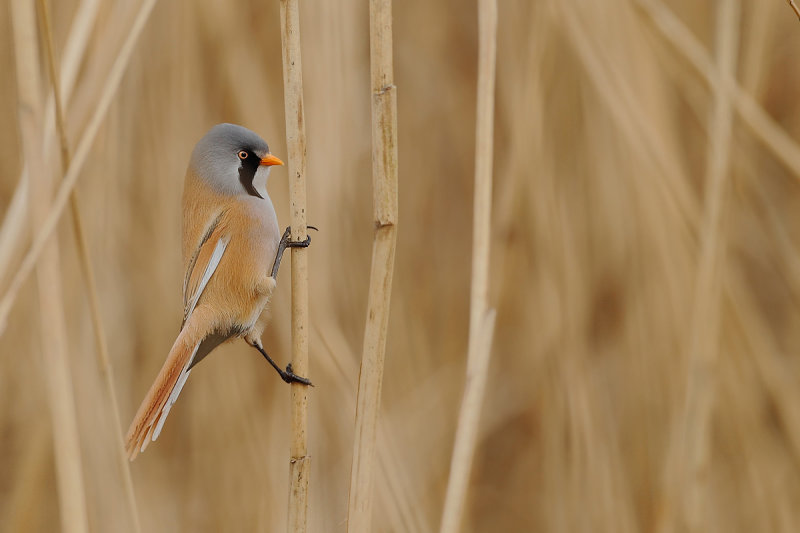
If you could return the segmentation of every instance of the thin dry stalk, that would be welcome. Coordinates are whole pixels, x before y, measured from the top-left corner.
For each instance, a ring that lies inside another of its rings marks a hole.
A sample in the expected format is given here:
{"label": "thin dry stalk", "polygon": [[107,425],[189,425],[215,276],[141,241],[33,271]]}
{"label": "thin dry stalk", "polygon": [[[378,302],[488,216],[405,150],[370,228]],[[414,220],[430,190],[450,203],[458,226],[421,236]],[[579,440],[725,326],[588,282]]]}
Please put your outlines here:
{"label": "thin dry stalk", "polygon": [[787,0],[787,2],[791,8],[795,13],[797,16],[799,20],[800,18],[800,11],[794,1],[795,0]]}
{"label": "thin dry stalk", "polygon": [[456,533],[460,530],[478,435],[478,429],[486,384],[495,324],[496,313],[493,309],[488,311],[474,333],[470,327],[470,345],[468,349],[468,365],[464,391],[459,416],[451,462],[447,489],[441,525],[439,533]]}
{"label": "thin dry stalk", "polygon": [[696,200],[691,190],[684,181],[680,180],[681,170],[664,146],[662,132],[654,122],[645,118],[646,108],[636,87],[624,76],[613,75],[618,68],[600,42],[592,37],[594,33],[589,27],[593,22],[588,21],[579,4],[573,3],[558,4],[565,10],[563,21],[573,47],[592,84],[622,133],[637,153],[645,154],[652,162],[652,166],[662,178],[653,181],[654,190],[665,199],[665,208],[676,211],[684,223],[681,232],[687,235],[697,225]]}
{"label": "thin dry stalk", "polygon": [[142,30],[157,0],[144,0],[110,71],[102,90],[93,114],[76,148],[73,159],[59,187],[46,218],[39,227],[28,252],[25,256],[0,303],[0,335],[5,330],[8,316],[19,291],[41,255],[61,216],[79,176],[97,134],[112,101]]}
{"label": "thin dry stalk", "polygon": [[375,225],[367,312],[355,418],[355,431],[349,495],[347,532],[360,533],[370,531],[372,493],[371,484],[375,453],[376,430],[381,391],[396,243],[396,230],[398,206],[397,193],[397,124],[396,87],[393,82],[392,36],[392,0],[370,0],[370,54],[371,64],[373,204]]}
{"label": "thin dry stalk", "polygon": [[[286,128],[290,178],[289,182],[291,205],[291,233],[293,241],[302,241],[307,237],[306,216],[306,139],[304,123],[302,73],[298,0],[282,0],[280,5]],[[292,402],[291,406],[292,436],[290,448],[290,476],[289,509],[287,526],[290,533],[304,533],[307,529],[308,501],[308,487],[310,471],[310,458],[307,453],[307,430],[308,386],[294,382],[291,386]],[[308,356],[308,269],[307,250],[303,248],[293,248],[291,266],[292,309],[291,313],[292,333],[292,368],[300,375],[307,376],[309,371]]]}
{"label": "thin dry stalk", "polygon": [[18,256],[22,253],[21,249],[30,229],[29,218],[27,210],[28,206],[28,196],[29,184],[27,167],[23,167],[19,180],[11,201],[6,211],[0,231],[0,288],[4,285],[6,275],[10,270],[10,265],[17,260]]}
{"label": "thin dry stalk", "polygon": [[714,103],[710,120],[706,183],[706,207],[701,233],[701,252],[696,279],[689,353],[689,379],[679,435],[666,478],[673,478],[667,489],[667,509],[671,509],[677,516],[664,515],[665,519],[673,523],[661,524],[668,529],[680,527],[678,517],[682,514],[690,531],[705,531],[709,527],[703,514],[707,492],[707,477],[702,473],[708,471],[710,450],[709,434],[716,388],[715,380],[719,346],[719,328],[724,278],[724,261],[726,241],[722,225],[725,209],[733,115],[732,97],[726,80],[734,78],[739,42],[739,16],[740,6],[738,0],[726,0],[718,4],[716,45],[718,64],[712,84]]}
{"label": "thin dry stalk", "polygon": [[[740,117],[752,132],[763,144],[796,178],[800,178],[800,147],[763,108],[757,101],[740,86],[734,78],[725,78],[725,82],[733,97],[733,102]],[[675,50],[681,54],[709,86],[713,86],[717,71],[715,64],[703,45],[686,25],[666,6],[658,0],[637,0],[639,4],[662,36]]]}
{"label": "thin dry stalk", "polygon": [[[52,421],[60,512],[63,530],[72,533],[88,531],[88,524],[75,402],[67,350],[67,336],[61,289],[58,246],[56,239],[50,239],[37,270],[40,316],[41,347],[44,353],[44,369]],[[42,113],[41,106],[41,86],[39,77],[35,11],[33,3],[22,0],[12,2],[12,24],[15,44],[21,138],[32,189],[39,193],[29,196],[32,226],[38,229],[50,208],[49,186],[38,142],[41,134]]]}
{"label": "thin dry stalk", "polygon": [[[125,450],[123,429],[120,418],[112,368],[108,351],[108,346],[101,317],[94,272],[89,256],[88,248],[77,197],[74,190],[70,193],[70,205],[79,260],[86,284],[100,372],[104,379],[109,408],[112,412],[118,444],[117,449],[117,457],[123,480],[123,487],[134,531],[139,532],[141,529],[130,470],[130,466]],[[59,77],[56,66],[48,4],[47,0],[39,0],[39,14],[45,46],[49,73],[53,89],[56,128],[60,144],[62,173],[66,175],[71,159],[65,127]]]}
{"label": "thin dry stalk", "polygon": [[488,306],[491,213],[495,83],[497,37],[497,0],[480,0],[478,7],[479,37],[474,205],[470,324],[466,382],[458,421],[440,532],[445,533],[456,533],[460,529],[477,439],[480,416],[488,372],[496,313]]}
{"label": "thin dry stalk", "polygon": [[[30,230],[27,209],[28,202],[27,195],[29,187],[27,169],[25,166],[21,173],[10,205],[5,215],[0,231],[0,283],[4,282],[11,269],[11,262],[16,263],[18,256],[22,254],[22,248]],[[99,9],[99,0],[83,0],[76,11],[64,49],[61,65],[61,98],[63,102],[68,102],[72,93],[79,68],[82,62],[91,31]],[[45,113],[45,133],[41,141],[47,154],[53,131],[53,116],[54,102],[49,97]]]}

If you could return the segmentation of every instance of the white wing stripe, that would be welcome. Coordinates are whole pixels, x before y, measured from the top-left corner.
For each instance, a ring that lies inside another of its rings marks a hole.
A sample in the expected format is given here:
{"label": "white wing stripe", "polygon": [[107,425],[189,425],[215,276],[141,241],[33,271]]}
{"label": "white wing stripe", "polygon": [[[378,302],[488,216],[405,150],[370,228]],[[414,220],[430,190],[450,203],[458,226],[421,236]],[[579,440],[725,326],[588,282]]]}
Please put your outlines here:
{"label": "white wing stripe", "polygon": [[190,278],[200,252],[203,246],[211,236],[218,226],[221,218],[225,213],[224,209],[222,212],[218,213],[212,222],[207,227],[201,239],[199,244],[195,250],[185,273],[182,293],[184,301],[184,305],[186,305],[188,299],[186,294]]}
{"label": "white wing stripe", "polygon": [[217,267],[223,255],[230,238],[222,237],[218,240],[196,290],[188,302],[185,319],[186,321],[190,317],[205,287],[209,281]]}

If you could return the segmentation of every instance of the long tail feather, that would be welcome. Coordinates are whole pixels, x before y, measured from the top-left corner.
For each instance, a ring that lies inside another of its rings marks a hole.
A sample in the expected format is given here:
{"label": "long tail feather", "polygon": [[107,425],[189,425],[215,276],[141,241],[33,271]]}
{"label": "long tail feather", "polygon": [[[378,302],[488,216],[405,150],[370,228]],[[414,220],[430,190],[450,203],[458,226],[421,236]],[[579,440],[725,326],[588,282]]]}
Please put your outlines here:
{"label": "long tail feather", "polygon": [[188,377],[192,361],[201,343],[187,345],[181,334],[175,342],[164,364],[139,408],[129,429],[126,439],[126,450],[131,461],[152,441],[157,439],[169,412],[181,391]]}

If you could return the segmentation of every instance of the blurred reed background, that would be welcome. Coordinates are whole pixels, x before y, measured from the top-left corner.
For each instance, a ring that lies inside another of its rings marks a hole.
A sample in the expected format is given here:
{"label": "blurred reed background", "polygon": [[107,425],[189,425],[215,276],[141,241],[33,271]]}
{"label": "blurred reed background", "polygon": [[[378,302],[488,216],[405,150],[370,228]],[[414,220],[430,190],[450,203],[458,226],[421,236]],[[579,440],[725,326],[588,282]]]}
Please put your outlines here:
{"label": "blurred reed background", "polygon": [[[800,525],[800,149],[793,139],[800,139],[800,23],[784,1],[608,0],[601,2],[504,0],[499,12],[491,302],[498,310],[492,362],[463,531],[799,531]],[[258,131],[281,158],[285,151],[278,2],[160,0],[152,13],[77,187],[97,278],[123,423],[128,423],[174,340],[181,317],[180,196],[190,149],[212,124],[228,120]],[[478,10],[473,2],[409,0],[394,6],[395,81],[398,87],[400,219],[375,478],[374,531],[433,532],[439,525],[465,371],[470,273]],[[345,530],[353,422],[372,242],[368,17],[367,2],[303,0],[301,14],[308,152],[308,221],[321,229],[309,251],[311,308],[310,519],[311,531]],[[285,531],[290,390],[252,349],[238,342],[221,348],[195,370],[158,442],[130,466],[144,531]],[[0,375],[0,531],[54,531],[60,527],[35,283],[27,282],[3,331]],[[132,531],[114,451],[117,437],[97,364],[86,295],[70,225],[65,217],[58,235],[91,531]],[[70,144],[75,147],[139,2],[102,2],[66,116]],[[0,19],[0,209],[6,213],[23,166],[10,13],[5,2]],[[289,275],[284,266],[263,345],[280,361],[289,361]],[[56,56],[59,60],[79,1],[51,1]],[[286,172],[278,168],[268,185],[282,224],[289,223]],[[717,55],[730,53],[738,88],[716,75]],[[55,145],[41,154],[55,175],[59,167]],[[732,112],[731,129],[716,119]]]}

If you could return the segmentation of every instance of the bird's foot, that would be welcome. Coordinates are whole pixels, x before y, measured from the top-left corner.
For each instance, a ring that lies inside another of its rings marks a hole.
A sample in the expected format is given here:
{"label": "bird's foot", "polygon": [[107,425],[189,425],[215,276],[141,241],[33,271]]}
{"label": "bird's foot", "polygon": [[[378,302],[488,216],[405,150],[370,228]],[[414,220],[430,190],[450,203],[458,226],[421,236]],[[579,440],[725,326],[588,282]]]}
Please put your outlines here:
{"label": "bird's foot", "polygon": [[[269,276],[276,279],[284,251],[288,248],[305,248],[309,246],[311,241],[310,235],[307,235],[306,239],[302,241],[291,241],[291,228],[289,225],[285,230],[280,240],[274,261],[272,269]],[[307,229],[319,230],[314,226],[307,226]]]}
{"label": "bird's foot", "polygon": [[309,386],[314,386],[309,379],[294,374],[293,369],[291,363],[289,363],[286,368],[286,370],[280,373],[282,379],[287,383],[291,383],[295,382]]}
{"label": "bird's foot", "polygon": [[[291,248],[304,248],[309,246],[311,241],[310,235],[307,235],[306,239],[302,241],[290,241],[291,228],[290,226],[286,228],[281,240],[286,243],[286,247]],[[317,227],[309,225],[305,228],[314,230],[319,231]]]}

